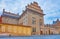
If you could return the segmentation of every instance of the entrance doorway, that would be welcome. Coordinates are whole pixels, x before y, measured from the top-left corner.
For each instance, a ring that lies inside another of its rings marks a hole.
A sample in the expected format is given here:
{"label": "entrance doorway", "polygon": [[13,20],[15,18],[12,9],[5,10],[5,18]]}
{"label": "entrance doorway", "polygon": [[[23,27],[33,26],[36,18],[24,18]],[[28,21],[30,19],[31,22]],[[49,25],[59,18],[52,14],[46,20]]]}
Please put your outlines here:
{"label": "entrance doorway", "polygon": [[40,34],[43,35],[43,31],[40,31]]}
{"label": "entrance doorway", "polygon": [[49,31],[49,36],[50,34],[50,29]]}

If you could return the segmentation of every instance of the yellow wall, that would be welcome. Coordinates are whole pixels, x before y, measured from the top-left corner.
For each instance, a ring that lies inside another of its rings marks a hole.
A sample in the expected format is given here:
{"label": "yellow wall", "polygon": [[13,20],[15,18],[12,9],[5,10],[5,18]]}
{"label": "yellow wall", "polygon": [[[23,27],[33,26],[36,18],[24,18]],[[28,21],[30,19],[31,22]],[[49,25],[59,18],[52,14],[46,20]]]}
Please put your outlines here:
{"label": "yellow wall", "polygon": [[26,35],[28,35],[26,36],[31,35],[31,27],[25,26],[19,25],[21,26],[15,25],[4,24],[0,24],[1,28],[0,27],[0,32],[3,33],[4,32],[5,33],[9,33],[11,35],[17,35],[21,36],[22,34],[22,36]]}

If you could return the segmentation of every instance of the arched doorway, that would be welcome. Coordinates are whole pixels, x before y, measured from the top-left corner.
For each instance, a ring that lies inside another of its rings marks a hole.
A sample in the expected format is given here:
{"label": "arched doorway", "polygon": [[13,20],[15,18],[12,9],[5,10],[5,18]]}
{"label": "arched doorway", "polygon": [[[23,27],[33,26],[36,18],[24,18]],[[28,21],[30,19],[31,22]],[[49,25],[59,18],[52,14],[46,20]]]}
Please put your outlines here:
{"label": "arched doorway", "polygon": [[46,30],[46,34],[47,36],[47,32]]}
{"label": "arched doorway", "polygon": [[51,35],[53,35],[53,32],[51,32]]}
{"label": "arched doorway", "polygon": [[40,31],[40,34],[43,35],[43,31]]}
{"label": "arched doorway", "polygon": [[50,29],[49,31],[49,36],[50,34]]}

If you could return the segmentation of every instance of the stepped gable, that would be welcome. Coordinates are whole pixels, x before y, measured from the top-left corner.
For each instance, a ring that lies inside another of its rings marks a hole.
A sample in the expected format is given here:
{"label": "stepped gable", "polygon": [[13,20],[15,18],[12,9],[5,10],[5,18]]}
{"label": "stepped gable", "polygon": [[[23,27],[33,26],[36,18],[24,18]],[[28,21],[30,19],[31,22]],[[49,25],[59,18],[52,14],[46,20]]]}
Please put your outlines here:
{"label": "stepped gable", "polygon": [[43,16],[46,14],[43,14],[43,11],[40,7],[40,5],[39,7],[37,2],[34,2],[32,3],[29,5],[30,4],[27,5],[25,10],[23,10],[23,12],[19,18],[23,17],[25,15],[26,11],[30,10],[38,13],[42,15]]}
{"label": "stepped gable", "polygon": [[26,5],[26,8],[34,11],[44,15],[43,12],[43,11],[40,6],[39,6],[37,2],[35,2],[31,3],[29,6],[29,3],[27,7]]}
{"label": "stepped gable", "polygon": [[4,17],[8,16],[7,17],[15,18],[19,18],[19,16],[20,15],[9,12],[5,11],[5,9],[3,9],[3,14],[0,16],[6,16]]}

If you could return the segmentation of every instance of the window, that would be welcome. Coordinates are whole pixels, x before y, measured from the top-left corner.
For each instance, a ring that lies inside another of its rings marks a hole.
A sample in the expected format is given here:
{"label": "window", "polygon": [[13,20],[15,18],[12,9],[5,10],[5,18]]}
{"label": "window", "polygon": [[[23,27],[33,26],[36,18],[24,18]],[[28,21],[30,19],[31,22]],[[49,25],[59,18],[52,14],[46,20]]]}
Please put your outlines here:
{"label": "window", "polygon": [[40,27],[42,24],[42,22],[39,22]]}
{"label": "window", "polygon": [[1,29],[1,24],[0,27]]}
{"label": "window", "polygon": [[8,28],[8,32],[12,32],[12,26],[8,26],[7,30]]}
{"label": "window", "polygon": [[10,22],[9,21],[8,17],[7,19],[6,17],[6,23]]}
{"label": "window", "polygon": [[1,32],[1,28],[2,28],[0,24],[0,30]]}
{"label": "window", "polygon": [[27,17],[23,19],[23,24],[26,25],[27,23]]}
{"label": "window", "polygon": [[36,32],[36,27],[35,29],[34,27],[32,32]]}
{"label": "window", "polygon": [[40,19],[39,22],[39,26],[43,25],[42,24],[42,19]]}
{"label": "window", "polygon": [[33,16],[32,19],[32,24],[36,24],[36,20]]}
{"label": "window", "polygon": [[2,26],[1,30],[2,28],[2,32],[5,32],[5,26]]}

